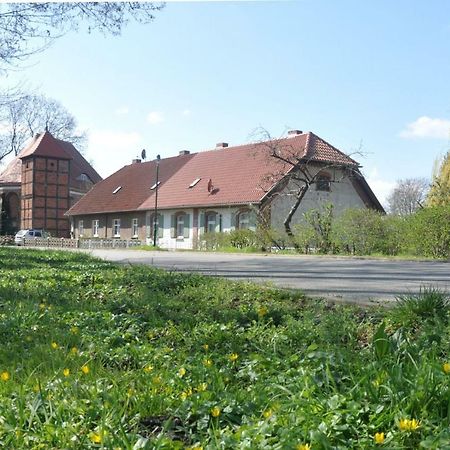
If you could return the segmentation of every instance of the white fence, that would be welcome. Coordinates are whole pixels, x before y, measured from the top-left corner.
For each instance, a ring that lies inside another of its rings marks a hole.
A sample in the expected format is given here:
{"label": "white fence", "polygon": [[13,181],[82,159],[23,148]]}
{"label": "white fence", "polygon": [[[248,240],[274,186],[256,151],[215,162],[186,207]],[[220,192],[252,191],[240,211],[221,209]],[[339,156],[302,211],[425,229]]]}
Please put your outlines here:
{"label": "white fence", "polygon": [[63,248],[99,249],[102,248],[106,249],[111,248],[129,248],[136,247],[141,245],[141,241],[137,240],[132,241],[116,239],[77,239],[55,238],[48,237],[50,238],[30,238],[24,240],[24,246],[31,247]]}

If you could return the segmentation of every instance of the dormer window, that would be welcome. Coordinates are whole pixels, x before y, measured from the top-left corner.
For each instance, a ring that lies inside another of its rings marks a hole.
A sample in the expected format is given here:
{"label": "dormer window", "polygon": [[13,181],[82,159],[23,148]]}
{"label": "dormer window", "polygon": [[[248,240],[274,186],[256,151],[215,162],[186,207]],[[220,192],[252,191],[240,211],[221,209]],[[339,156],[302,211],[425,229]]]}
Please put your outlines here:
{"label": "dormer window", "polygon": [[189,186],[189,188],[193,188],[201,179],[202,178],[196,178]]}
{"label": "dormer window", "polygon": [[115,194],[120,191],[120,190],[122,187],[123,186],[118,186],[115,190],[114,188],[113,194]]}

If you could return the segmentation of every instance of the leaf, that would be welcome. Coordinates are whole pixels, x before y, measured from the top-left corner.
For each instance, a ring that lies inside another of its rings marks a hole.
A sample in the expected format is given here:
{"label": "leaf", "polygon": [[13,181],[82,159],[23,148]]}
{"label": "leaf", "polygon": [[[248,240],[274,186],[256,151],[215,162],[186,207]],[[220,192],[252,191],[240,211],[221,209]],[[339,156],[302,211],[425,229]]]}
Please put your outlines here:
{"label": "leaf", "polygon": [[385,331],[385,323],[383,322],[378,329],[374,335],[373,340],[373,346],[375,350],[375,353],[378,359],[382,359],[390,352],[391,348],[391,343],[389,337]]}

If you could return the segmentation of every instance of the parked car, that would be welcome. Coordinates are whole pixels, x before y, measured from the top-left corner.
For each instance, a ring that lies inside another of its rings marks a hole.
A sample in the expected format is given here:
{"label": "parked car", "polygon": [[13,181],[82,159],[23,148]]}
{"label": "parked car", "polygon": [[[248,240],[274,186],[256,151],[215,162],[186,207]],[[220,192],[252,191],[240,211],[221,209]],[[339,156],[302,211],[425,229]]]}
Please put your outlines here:
{"label": "parked car", "polygon": [[18,231],[15,236],[15,244],[18,245],[23,245],[25,239],[37,238],[42,237],[47,237],[48,235],[45,231],[38,229],[24,229],[19,231]]}

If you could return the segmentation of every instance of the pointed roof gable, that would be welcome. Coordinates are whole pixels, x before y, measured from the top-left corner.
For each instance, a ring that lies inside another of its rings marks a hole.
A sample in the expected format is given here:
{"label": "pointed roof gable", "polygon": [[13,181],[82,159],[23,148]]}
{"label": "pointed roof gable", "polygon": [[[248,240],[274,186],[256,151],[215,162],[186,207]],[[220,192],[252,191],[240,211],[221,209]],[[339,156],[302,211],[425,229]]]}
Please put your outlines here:
{"label": "pointed roof gable", "polygon": [[55,139],[50,132],[46,131],[44,133],[36,135],[35,137],[28,147],[27,147],[21,152],[19,157],[23,159],[27,157],[34,156],[50,157],[54,158],[70,160],[73,159],[64,149],[59,140]]}

